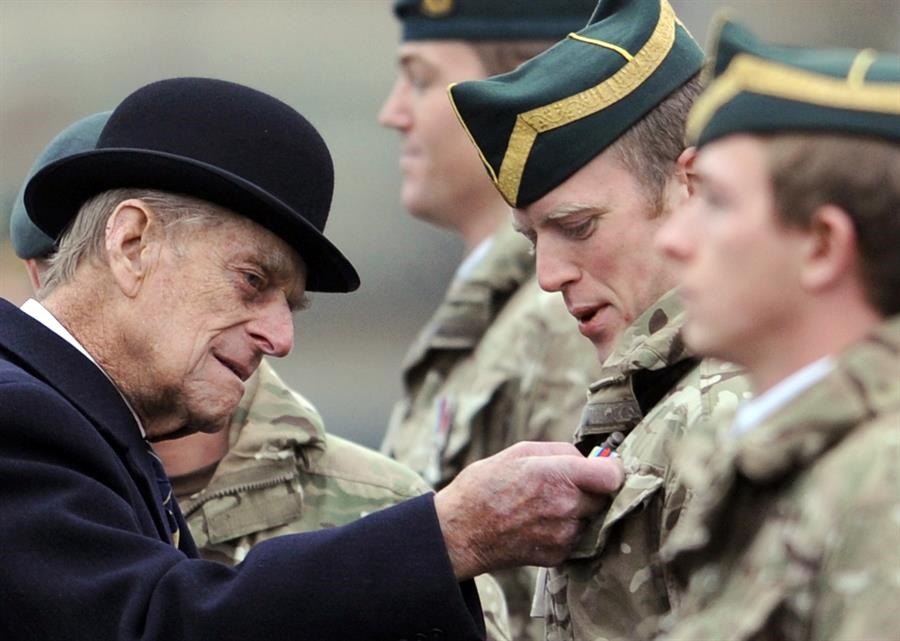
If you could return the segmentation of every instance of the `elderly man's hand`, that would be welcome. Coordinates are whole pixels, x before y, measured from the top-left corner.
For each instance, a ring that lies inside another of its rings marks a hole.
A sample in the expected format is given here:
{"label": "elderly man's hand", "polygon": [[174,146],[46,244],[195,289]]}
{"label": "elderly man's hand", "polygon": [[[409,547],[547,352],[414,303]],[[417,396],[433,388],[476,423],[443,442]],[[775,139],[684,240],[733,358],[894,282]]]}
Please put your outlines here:
{"label": "elderly man's hand", "polygon": [[565,559],[584,527],[584,520],[600,511],[607,503],[607,494],[618,489],[625,477],[619,460],[606,458],[585,459],[570,443],[517,443],[493,456],[470,465],[435,496],[435,506],[456,576],[461,580],[489,571],[521,565],[557,565]]}

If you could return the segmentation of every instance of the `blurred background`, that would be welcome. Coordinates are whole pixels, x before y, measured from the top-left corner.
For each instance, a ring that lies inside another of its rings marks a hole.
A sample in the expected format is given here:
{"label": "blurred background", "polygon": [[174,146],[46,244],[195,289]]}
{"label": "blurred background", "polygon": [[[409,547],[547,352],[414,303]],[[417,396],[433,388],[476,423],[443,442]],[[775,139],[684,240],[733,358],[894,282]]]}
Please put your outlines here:
{"label": "blurred background", "polygon": [[[138,86],[166,77],[193,75],[216,77],[246,84],[271,94],[294,106],[317,126],[331,148],[336,168],[336,191],[327,233],[359,269],[363,285],[356,294],[315,294],[311,308],[296,317],[297,338],[293,354],[275,365],[286,381],[311,399],[323,414],[328,430],[377,448],[393,402],[400,393],[399,371],[405,349],[436,307],[464,247],[455,237],[408,217],[399,203],[398,138],[376,124],[376,114],[395,77],[394,53],[399,31],[388,0],[0,0],[0,295],[20,305],[30,294],[23,268],[8,243],[8,215],[17,190],[33,159],[58,131],[80,117],[113,107]],[[900,2],[896,0],[672,0],[673,6],[693,34],[704,44],[711,15],[726,7],[763,37],[799,44],[868,47],[896,51],[900,48]]]}

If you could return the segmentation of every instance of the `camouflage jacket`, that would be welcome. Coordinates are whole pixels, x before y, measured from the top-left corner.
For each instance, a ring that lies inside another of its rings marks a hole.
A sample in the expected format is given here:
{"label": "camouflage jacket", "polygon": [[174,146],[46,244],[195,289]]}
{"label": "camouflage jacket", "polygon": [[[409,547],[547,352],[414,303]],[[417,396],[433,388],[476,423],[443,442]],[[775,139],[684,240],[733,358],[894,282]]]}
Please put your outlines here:
{"label": "camouflage jacket", "polygon": [[605,363],[600,378],[590,386],[591,394],[575,439],[580,449],[587,451],[613,431],[622,431],[627,436],[617,450],[626,470],[626,481],[605,512],[594,519],[569,559],[559,567],[549,569],[544,576],[544,589],[539,585],[533,614],[545,617],[548,641],[572,641],[576,639],[632,640],[648,637],[652,632],[639,626],[645,619],[666,613],[678,595],[667,568],[657,556],[689,498],[669,466],[671,450],[684,434],[723,416],[730,416],[747,391],[747,381],[736,366],[708,359],[698,361],[688,353],[681,340],[683,312],[674,292],[669,292],[628,328]]}
{"label": "camouflage jacket", "polygon": [[[321,416],[306,399],[286,386],[265,360],[247,384],[247,390],[229,426],[229,451],[220,462],[205,489],[180,502],[187,521],[202,556],[232,565],[240,562],[255,543],[283,534],[311,531],[346,524],[367,514],[429,491],[430,487],[417,475],[404,466],[376,452],[325,432]],[[489,575],[476,578],[490,640],[507,641],[510,637],[504,598],[495,581]],[[180,494],[177,479],[173,479],[176,494]]]}
{"label": "camouflage jacket", "polygon": [[803,640],[900,639],[900,511],[900,316],[895,318],[837,357],[830,373],[739,438],[723,427],[714,436],[689,440],[677,462],[686,483],[697,495],[662,552],[673,561],[677,575],[689,581],[682,605],[663,621],[664,639]]}
{"label": "camouflage jacket", "polygon": [[[453,281],[443,302],[411,348],[404,362],[405,397],[395,406],[382,451],[408,465],[439,489],[448,483],[469,463],[485,458],[520,440],[570,440],[585,400],[585,389],[600,369],[592,345],[579,334],[559,295],[541,292],[534,275],[534,265],[528,242],[509,227],[495,235],[491,249],[466,279]],[[515,640],[540,639],[542,626],[529,618],[536,570],[528,568],[495,573],[506,594]]]}

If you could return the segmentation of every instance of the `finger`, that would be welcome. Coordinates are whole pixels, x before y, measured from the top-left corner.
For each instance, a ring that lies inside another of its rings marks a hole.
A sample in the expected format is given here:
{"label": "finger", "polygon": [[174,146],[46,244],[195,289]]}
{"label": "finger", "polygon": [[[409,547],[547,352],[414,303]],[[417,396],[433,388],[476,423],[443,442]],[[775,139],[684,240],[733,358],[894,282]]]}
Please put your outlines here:
{"label": "finger", "polygon": [[581,454],[573,444],[564,442],[540,442],[522,441],[507,448],[500,453],[504,455],[515,458],[521,458],[535,456],[559,456],[568,455],[581,457]]}
{"label": "finger", "polygon": [[624,470],[620,461],[612,458],[599,458],[587,459],[579,457],[573,457],[568,463],[568,471],[571,482],[580,489],[585,492],[596,494],[608,494],[617,491],[624,480]]}

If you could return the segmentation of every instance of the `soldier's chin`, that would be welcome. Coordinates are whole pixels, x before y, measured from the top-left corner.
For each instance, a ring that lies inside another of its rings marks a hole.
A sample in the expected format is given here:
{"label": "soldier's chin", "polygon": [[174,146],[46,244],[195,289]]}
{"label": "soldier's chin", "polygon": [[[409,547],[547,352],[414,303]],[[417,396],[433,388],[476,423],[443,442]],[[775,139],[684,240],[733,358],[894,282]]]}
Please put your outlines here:
{"label": "soldier's chin", "polygon": [[693,353],[703,357],[712,356],[722,358],[720,350],[716,349],[716,342],[713,335],[709,332],[704,330],[698,322],[687,317],[682,332],[682,337],[687,348]]}

